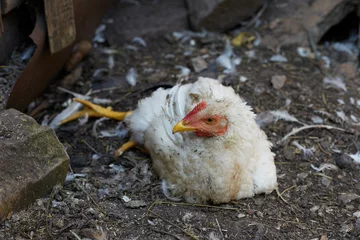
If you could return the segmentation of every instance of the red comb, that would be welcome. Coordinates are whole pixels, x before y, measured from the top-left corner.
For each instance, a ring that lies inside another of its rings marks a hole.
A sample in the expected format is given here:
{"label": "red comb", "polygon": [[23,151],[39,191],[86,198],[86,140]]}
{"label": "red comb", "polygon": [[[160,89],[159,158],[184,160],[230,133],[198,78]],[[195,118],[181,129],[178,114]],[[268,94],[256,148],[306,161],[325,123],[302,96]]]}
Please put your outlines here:
{"label": "red comb", "polygon": [[203,101],[201,102],[194,107],[184,118],[184,120],[188,120],[198,113],[199,112],[205,109],[207,105],[205,101]]}

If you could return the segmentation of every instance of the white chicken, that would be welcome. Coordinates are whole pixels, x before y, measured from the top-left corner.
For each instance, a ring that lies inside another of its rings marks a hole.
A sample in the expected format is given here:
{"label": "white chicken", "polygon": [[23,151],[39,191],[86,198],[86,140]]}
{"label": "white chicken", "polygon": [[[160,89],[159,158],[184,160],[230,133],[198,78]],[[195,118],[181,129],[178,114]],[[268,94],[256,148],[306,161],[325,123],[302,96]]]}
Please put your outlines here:
{"label": "white chicken", "polygon": [[[164,191],[169,198],[183,197],[187,202],[202,202],[223,203],[243,198],[251,197],[259,193],[269,193],[277,188],[276,168],[274,162],[274,154],[270,151],[271,143],[267,140],[267,136],[255,123],[255,115],[252,110],[235,92],[233,88],[223,86],[217,80],[200,77],[195,83],[177,85],[170,89],[158,89],[151,96],[140,101],[137,108],[132,114],[123,113],[119,119],[124,119],[131,131],[131,141],[122,146],[116,154],[120,155],[125,150],[135,145],[143,146],[150,154],[155,170],[163,181]],[[99,112],[94,106],[83,101],[87,105]]]}

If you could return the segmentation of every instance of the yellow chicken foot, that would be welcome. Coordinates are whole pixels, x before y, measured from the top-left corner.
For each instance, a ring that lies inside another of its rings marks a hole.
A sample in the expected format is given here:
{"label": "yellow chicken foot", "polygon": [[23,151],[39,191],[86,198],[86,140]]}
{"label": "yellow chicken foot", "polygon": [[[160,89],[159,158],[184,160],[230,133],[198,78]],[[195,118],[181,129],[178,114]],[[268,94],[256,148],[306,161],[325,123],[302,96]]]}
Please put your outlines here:
{"label": "yellow chicken foot", "polygon": [[116,156],[114,157],[118,157],[120,156],[126,151],[134,147],[135,147],[146,153],[149,153],[147,149],[138,145],[135,141],[130,140],[130,141],[127,142],[123,144],[120,148],[116,150],[114,155]]}
{"label": "yellow chicken foot", "polygon": [[131,111],[125,112],[120,112],[112,111],[110,107],[106,108],[100,106],[92,103],[86,100],[75,98],[74,97],[74,101],[81,103],[85,106],[85,109],[76,113],[61,121],[60,124],[63,124],[74,120],[81,117],[85,117],[87,115],[90,117],[105,117],[110,118],[121,121],[125,119],[124,118],[132,113]]}
{"label": "yellow chicken foot", "polygon": [[79,111],[64,119],[57,124],[59,125],[64,124],[77,119],[83,117],[85,117],[87,115],[89,117],[101,117],[103,116],[99,113],[91,109],[87,108],[86,108],[83,110]]}
{"label": "yellow chicken foot", "polygon": [[137,145],[136,142],[135,142],[131,140],[125,143],[119,148],[116,150],[114,155],[116,156],[114,157],[118,157],[122,155],[123,153],[131,148],[135,147]]}

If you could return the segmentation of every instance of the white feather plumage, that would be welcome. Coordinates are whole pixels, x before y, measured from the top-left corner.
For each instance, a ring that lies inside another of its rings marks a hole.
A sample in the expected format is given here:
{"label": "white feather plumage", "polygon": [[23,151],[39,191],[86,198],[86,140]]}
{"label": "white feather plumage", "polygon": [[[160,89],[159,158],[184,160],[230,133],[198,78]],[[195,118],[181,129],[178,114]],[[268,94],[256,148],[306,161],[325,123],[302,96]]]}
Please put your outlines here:
{"label": "white feather plumage", "polygon": [[[173,197],[182,197],[188,201],[220,203],[253,196],[259,193],[271,193],[277,186],[276,168],[274,162],[274,154],[270,151],[271,145],[264,132],[255,124],[255,115],[250,107],[236,94],[232,88],[221,85],[217,80],[200,77],[194,84],[178,85],[168,90],[158,89],[151,96],[140,101],[136,110],[125,119],[132,133],[132,139],[149,150],[153,163],[154,168],[162,179],[166,181],[171,186]],[[192,132],[172,133],[173,126],[185,117],[199,102],[204,100],[207,104],[206,111],[225,116],[229,122],[228,130],[223,136],[209,137],[199,137]]]}

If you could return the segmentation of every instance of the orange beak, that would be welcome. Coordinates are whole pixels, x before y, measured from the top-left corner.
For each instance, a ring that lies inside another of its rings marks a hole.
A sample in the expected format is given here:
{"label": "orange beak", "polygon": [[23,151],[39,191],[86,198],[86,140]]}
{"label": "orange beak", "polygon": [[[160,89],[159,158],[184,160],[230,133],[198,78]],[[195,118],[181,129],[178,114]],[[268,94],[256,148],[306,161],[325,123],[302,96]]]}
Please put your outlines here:
{"label": "orange beak", "polygon": [[173,134],[179,132],[191,131],[195,131],[198,130],[196,127],[188,126],[188,123],[183,123],[185,122],[181,121],[177,123],[173,128],[172,132]]}

